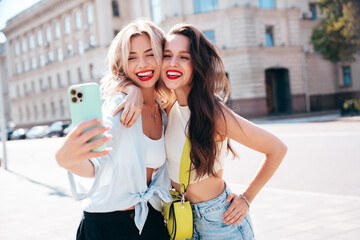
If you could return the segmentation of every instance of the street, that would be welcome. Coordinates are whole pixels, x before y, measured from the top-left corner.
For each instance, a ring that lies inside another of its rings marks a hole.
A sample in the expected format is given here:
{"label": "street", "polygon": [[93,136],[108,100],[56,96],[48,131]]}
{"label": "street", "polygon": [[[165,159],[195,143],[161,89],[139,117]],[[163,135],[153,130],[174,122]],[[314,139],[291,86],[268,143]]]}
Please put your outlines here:
{"label": "street", "polygon": [[[313,192],[336,194],[355,196],[360,196],[360,117],[354,117],[352,118],[343,118],[339,120],[330,122],[298,123],[287,123],[261,124],[260,126],[276,135],[285,142],[288,147],[288,152],[280,167],[277,172],[267,185],[267,187]],[[249,182],[259,166],[259,165],[264,156],[234,143],[234,148],[238,149],[240,160],[232,161],[227,162],[229,166],[225,167],[226,175],[230,181],[242,184]]]}
{"label": "street", "polygon": [[[252,204],[251,213],[257,239],[263,240],[280,239],[360,239],[360,150],[357,146],[360,141],[360,117],[340,118],[335,121],[322,122],[263,123],[259,126],[272,132],[285,142],[289,149],[286,157],[277,172]],[[9,141],[7,145],[9,171],[0,170],[0,239],[8,240],[15,239],[74,239],[77,227],[81,217],[81,208],[79,203],[71,199],[66,171],[57,166],[54,155],[63,138]],[[234,149],[239,153],[240,160],[227,159],[224,172],[224,177],[234,192],[240,193],[251,179],[260,165],[264,156],[233,142]]]}

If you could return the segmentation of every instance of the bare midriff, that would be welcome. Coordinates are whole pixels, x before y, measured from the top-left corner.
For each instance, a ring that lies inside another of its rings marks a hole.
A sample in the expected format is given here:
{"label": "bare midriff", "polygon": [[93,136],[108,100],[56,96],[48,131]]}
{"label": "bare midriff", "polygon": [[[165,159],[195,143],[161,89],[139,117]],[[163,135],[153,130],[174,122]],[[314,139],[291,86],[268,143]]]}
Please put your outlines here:
{"label": "bare midriff", "polygon": [[[195,203],[199,203],[211,200],[219,196],[224,192],[225,188],[225,184],[222,178],[223,172],[223,170],[219,170],[216,174],[215,176],[211,176],[199,182],[189,184],[186,193],[186,199],[190,201],[190,203],[194,204]],[[176,190],[180,192],[180,184],[175,182],[171,181],[173,186]]]}
{"label": "bare midriff", "polygon": [[[152,175],[155,171],[156,172],[157,169],[150,168],[146,168],[147,176],[147,185],[149,186],[151,182]],[[132,206],[132,207],[126,209],[120,210],[117,211],[124,211],[131,210],[135,209],[135,206]]]}

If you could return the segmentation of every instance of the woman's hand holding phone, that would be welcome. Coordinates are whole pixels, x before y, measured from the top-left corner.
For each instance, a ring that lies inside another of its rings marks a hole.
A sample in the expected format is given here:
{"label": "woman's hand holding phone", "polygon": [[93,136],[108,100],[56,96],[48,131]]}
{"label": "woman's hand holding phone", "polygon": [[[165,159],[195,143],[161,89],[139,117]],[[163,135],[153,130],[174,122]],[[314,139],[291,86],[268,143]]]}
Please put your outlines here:
{"label": "woman's hand holding phone", "polygon": [[112,136],[108,134],[98,139],[90,141],[88,141],[96,135],[103,134],[111,128],[111,126],[105,126],[101,125],[84,132],[87,128],[95,126],[100,124],[102,120],[93,119],[82,122],[78,125],[66,136],[65,140],[62,145],[56,153],[55,157],[59,165],[60,166],[76,174],[81,176],[90,177],[94,174],[92,165],[88,159],[93,158],[101,157],[109,154],[112,148],[105,148],[105,150],[100,152],[95,152],[91,150],[102,145],[110,140]]}

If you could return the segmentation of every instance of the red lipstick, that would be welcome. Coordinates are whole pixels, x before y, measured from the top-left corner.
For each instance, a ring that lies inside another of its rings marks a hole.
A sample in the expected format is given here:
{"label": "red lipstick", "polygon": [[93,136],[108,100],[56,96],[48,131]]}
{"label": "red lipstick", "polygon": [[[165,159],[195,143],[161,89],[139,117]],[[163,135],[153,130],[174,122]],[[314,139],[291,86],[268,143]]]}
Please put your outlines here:
{"label": "red lipstick", "polygon": [[141,71],[136,73],[136,75],[140,81],[147,81],[151,79],[152,79],[152,78],[154,75],[154,71],[152,70],[144,70],[146,71]]}
{"label": "red lipstick", "polygon": [[183,75],[182,72],[175,70],[167,70],[166,73],[167,78],[171,80],[175,80],[182,76]]}

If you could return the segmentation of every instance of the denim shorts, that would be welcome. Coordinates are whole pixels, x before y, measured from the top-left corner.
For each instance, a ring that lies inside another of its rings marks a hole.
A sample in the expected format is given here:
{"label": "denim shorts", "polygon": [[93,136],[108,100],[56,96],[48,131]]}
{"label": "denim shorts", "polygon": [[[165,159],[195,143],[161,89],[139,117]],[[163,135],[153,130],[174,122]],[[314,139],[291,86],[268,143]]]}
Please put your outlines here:
{"label": "denim shorts", "polygon": [[223,215],[228,208],[232,202],[226,203],[227,196],[231,194],[231,190],[230,190],[227,185],[225,191],[218,197],[214,199],[204,202],[196,204],[192,204],[193,215],[194,221],[194,231],[192,239],[195,240],[213,240],[218,239],[227,240],[255,240],[251,219],[249,213],[246,216],[239,224],[233,225],[226,225],[223,221]]}

